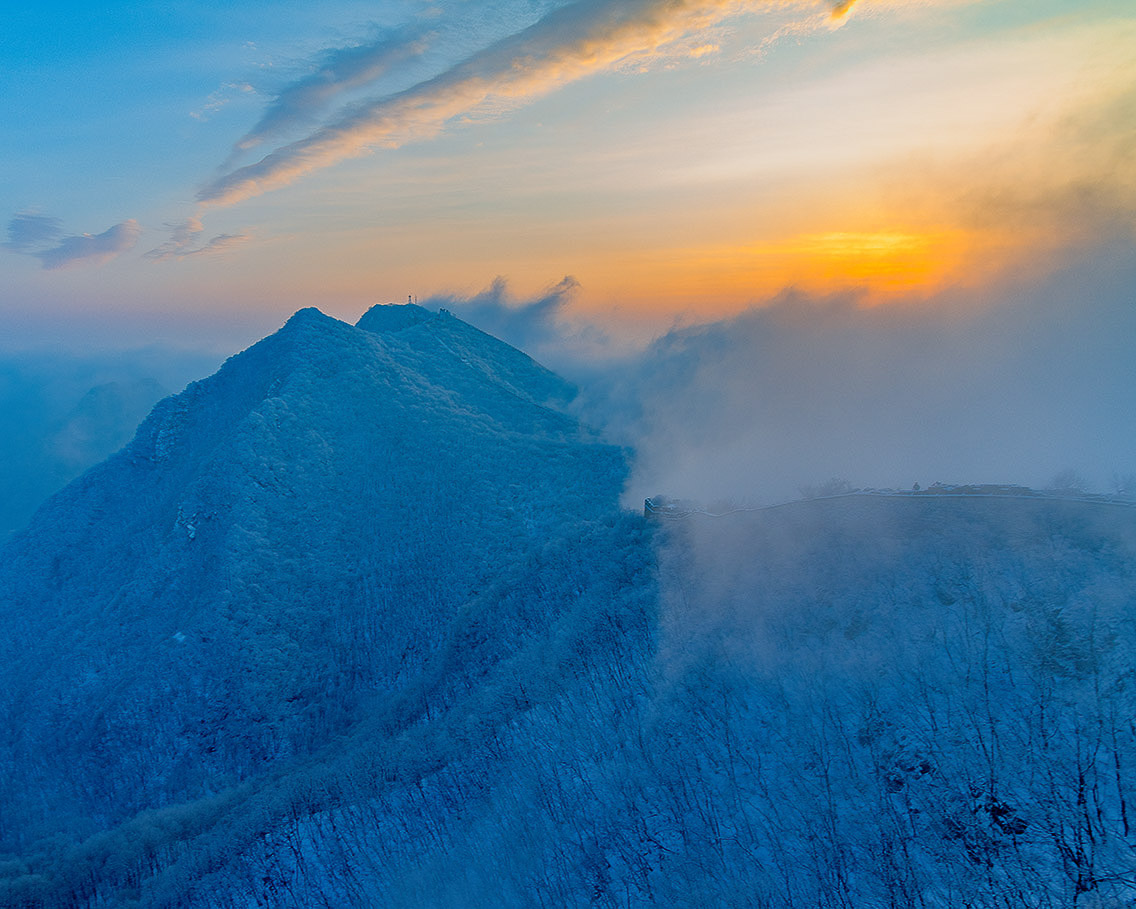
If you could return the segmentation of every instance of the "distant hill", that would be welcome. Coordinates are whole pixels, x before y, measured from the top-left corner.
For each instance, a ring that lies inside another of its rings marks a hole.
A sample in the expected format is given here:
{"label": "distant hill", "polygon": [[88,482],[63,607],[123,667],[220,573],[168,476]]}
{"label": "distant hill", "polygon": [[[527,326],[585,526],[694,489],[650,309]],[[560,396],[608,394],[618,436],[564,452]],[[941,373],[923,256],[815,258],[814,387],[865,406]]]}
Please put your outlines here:
{"label": "distant hill", "polygon": [[169,393],[153,378],[142,378],[130,382],[114,381],[97,385],[88,390],[59,426],[50,433],[46,447],[59,463],[64,480],[71,479],[83,470],[102,460],[126,444],[139,424],[156,402]]}
{"label": "distant hill", "polygon": [[45,907],[480,906],[1038,907],[1123,905],[1136,887],[1134,820],[1136,509],[1042,497],[914,495],[832,497],[716,516],[674,513],[665,522],[618,510],[628,459],[564,413],[574,389],[518,351],[449,315],[412,307],[375,307],[354,327],[310,310],[153,411],[128,446],[57,494],[0,554],[0,905]]}
{"label": "distant hill", "polygon": [[25,524],[42,501],[67,483],[126,444],[154,404],[168,393],[154,377],[131,375],[129,369],[84,369],[81,364],[67,368],[51,363],[14,363],[0,365],[0,525],[0,542]]}

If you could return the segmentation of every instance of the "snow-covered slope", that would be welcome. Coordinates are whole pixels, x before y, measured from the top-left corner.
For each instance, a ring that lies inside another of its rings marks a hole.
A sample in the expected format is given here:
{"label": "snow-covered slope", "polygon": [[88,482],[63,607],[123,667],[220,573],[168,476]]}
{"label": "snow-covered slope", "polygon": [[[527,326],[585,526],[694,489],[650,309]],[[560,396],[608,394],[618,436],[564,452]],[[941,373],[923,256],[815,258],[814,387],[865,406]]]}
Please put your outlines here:
{"label": "snow-covered slope", "polygon": [[63,491],[2,554],[0,594],[0,905],[46,907],[525,906],[1024,907],[1126,906],[1136,890],[1136,726],[1136,508],[1040,498],[907,496],[818,499],[760,511],[650,519],[615,508],[626,471],[623,452],[599,443],[554,406],[573,390],[523,355],[446,314],[397,306],[372,310],[354,327],[307,309],[210,378],[161,403],[125,450]]}

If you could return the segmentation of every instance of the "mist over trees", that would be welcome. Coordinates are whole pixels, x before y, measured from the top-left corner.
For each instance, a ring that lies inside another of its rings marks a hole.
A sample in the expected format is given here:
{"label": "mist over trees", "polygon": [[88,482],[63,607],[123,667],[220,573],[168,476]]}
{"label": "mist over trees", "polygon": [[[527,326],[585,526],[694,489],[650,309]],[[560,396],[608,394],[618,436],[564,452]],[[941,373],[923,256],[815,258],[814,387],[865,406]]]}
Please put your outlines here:
{"label": "mist over trees", "polygon": [[375,307],[355,327],[304,309],[274,334],[154,409],[128,446],[52,498],[1,552],[0,588],[0,905],[27,907],[546,906],[1099,907],[1129,904],[1136,892],[1134,848],[1136,510],[1125,505],[1044,497],[839,495],[728,515],[644,513],[620,506],[633,453],[606,443],[567,414],[576,389],[524,355],[448,314],[411,307]]}

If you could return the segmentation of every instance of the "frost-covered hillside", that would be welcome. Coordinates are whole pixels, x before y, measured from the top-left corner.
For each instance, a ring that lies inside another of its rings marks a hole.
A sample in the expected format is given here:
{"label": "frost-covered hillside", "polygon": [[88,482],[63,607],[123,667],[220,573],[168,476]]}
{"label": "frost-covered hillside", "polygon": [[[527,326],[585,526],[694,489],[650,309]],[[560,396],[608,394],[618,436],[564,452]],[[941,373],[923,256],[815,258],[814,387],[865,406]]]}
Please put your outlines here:
{"label": "frost-covered hillside", "polygon": [[541,548],[557,528],[601,514],[618,493],[624,472],[622,452],[589,440],[572,420],[544,404],[572,390],[527,357],[450,316],[426,314],[404,326],[354,327],[305,309],[273,336],[230,360],[216,375],[159,404],[129,446],[53,498],[6,550],[0,577],[0,608],[6,633],[0,643],[3,780],[0,837],[18,850],[46,836],[86,837],[144,811],[211,794],[325,745],[331,735],[375,711],[374,701],[417,685],[480,590],[500,580],[500,567]]}
{"label": "frost-covered hillside", "polygon": [[627,475],[624,452],[601,443],[560,409],[573,389],[524,355],[449,315],[410,307],[375,307],[354,327],[307,309],[206,380],[159,404],[128,447],[56,496],[2,554],[0,586],[0,905],[37,907],[476,906],[1045,907],[1126,905],[1136,893],[1133,774],[1136,770],[1136,508],[1041,498],[845,497],[732,514],[645,518],[616,506]]}
{"label": "frost-covered hillside", "polygon": [[699,815],[715,846],[699,850],[714,876],[720,905],[729,905],[728,892],[751,894],[755,905],[1052,907],[1129,905],[1136,892],[1136,777],[1136,509],[1127,505],[1006,497],[848,497],[714,517],[695,515],[669,523],[662,564],[664,598],[658,655],[678,715],[691,711],[683,728],[707,731],[681,783],[692,804],[714,806]]}

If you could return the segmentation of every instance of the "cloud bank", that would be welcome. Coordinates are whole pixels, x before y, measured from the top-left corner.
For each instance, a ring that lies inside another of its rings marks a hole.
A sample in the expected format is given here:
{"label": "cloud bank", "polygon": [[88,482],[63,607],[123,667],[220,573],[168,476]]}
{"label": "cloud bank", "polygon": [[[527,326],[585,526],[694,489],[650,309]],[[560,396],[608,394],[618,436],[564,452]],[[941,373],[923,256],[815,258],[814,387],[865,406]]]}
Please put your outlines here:
{"label": "cloud bank", "polygon": [[1136,361],[1130,349],[1136,334],[1136,249],[1130,237],[1085,253],[1080,260],[1040,280],[1019,277],[985,291],[949,291],[929,300],[867,308],[853,295],[811,299],[790,292],[723,322],[674,330],[606,378],[602,395],[592,386],[589,418],[606,424],[617,440],[638,452],[625,503],[634,508],[645,496],[663,494],[709,502],[727,500],[769,503],[799,497],[800,490],[840,476],[857,485],[900,488],[936,482],[1004,482],[1045,488],[1061,471],[1075,470],[1093,490],[1108,491],[1117,478],[1136,476]]}
{"label": "cloud bank", "polygon": [[[768,0],[578,0],[555,9],[531,26],[494,43],[439,74],[402,91],[354,106],[310,135],[282,147],[255,162],[222,175],[202,188],[196,198],[204,206],[226,206],[290,184],[301,177],[380,147],[392,148],[437,134],[449,120],[472,113],[491,101],[525,102],[585,76],[655,52],[689,34],[736,14],[794,4]],[[368,47],[353,56],[345,51],[327,65],[322,82],[319,74],[285,93],[238,146],[251,147],[273,130],[277,121],[291,122],[294,116],[321,103],[344,86],[362,84],[398,54],[417,46],[415,42]],[[821,3],[836,18],[847,12],[849,2]]]}

